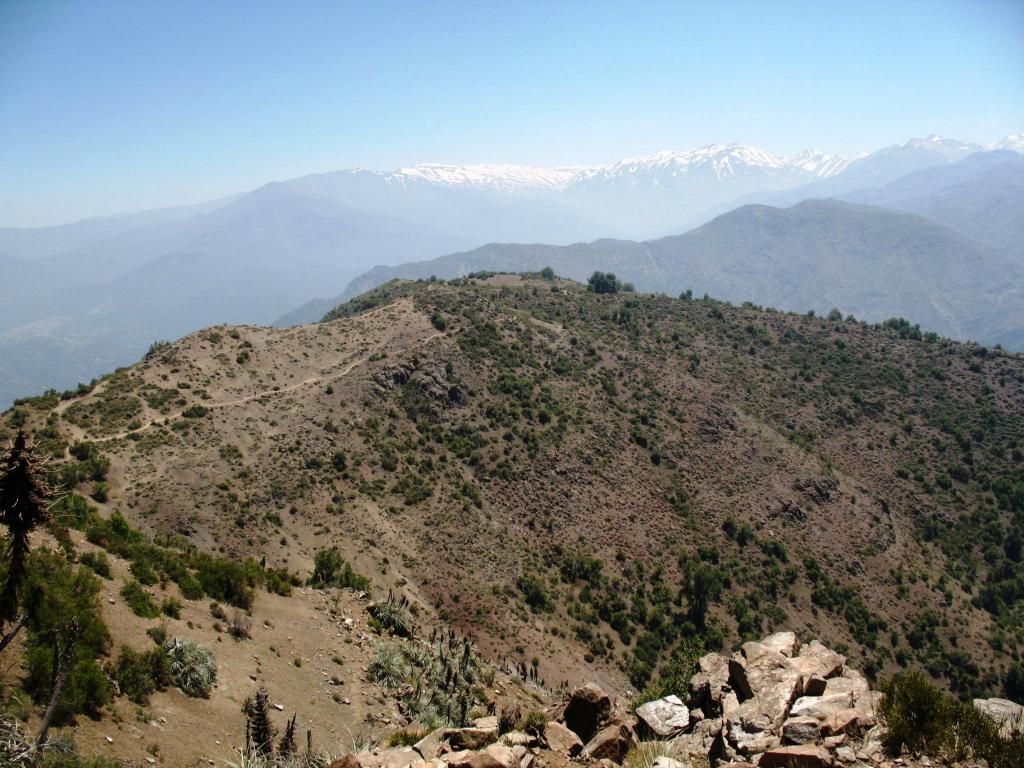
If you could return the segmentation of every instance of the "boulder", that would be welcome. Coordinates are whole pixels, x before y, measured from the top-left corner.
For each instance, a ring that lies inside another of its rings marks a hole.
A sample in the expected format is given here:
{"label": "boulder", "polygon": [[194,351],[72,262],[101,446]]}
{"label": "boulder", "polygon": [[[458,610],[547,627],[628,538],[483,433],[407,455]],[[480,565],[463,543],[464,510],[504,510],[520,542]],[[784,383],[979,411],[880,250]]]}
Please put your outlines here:
{"label": "boulder", "polygon": [[762,768],[830,768],[833,764],[833,759],[828,750],[821,746],[805,744],[792,746],[776,747],[765,752],[761,757],[758,764]]}
{"label": "boulder", "polygon": [[716,756],[722,751],[723,741],[722,731],[723,727],[723,720],[719,718],[711,718],[698,721],[689,733],[678,736],[670,742],[669,756],[680,760],[685,763],[690,763],[693,758],[708,758],[712,756]]}
{"label": "boulder", "polygon": [[792,745],[799,744],[816,743],[820,737],[821,725],[817,719],[805,716],[789,717],[783,725],[782,734],[784,743]]}
{"label": "boulder", "polygon": [[493,729],[489,728],[470,727],[453,729],[445,729],[444,738],[454,750],[479,750],[497,740],[497,724]]}
{"label": "boulder", "polygon": [[[518,768],[519,764],[519,758],[511,747],[498,744],[490,744],[481,754],[494,759],[503,768]],[[477,768],[477,766],[472,767]]]}
{"label": "boulder", "polygon": [[361,768],[405,768],[423,760],[420,754],[411,747],[396,747],[374,752],[362,752],[355,756]]}
{"label": "boulder", "polygon": [[790,709],[790,717],[805,716],[816,718],[819,722],[824,721],[829,715],[852,707],[855,702],[851,694],[835,694],[834,695],[813,697],[807,696],[797,699]]}
{"label": "boulder", "polygon": [[775,703],[770,706],[780,711],[777,717],[779,723],[786,717],[783,709],[787,709],[802,689],[801,674],[793,665],[790,659],[779,653],[768,649],[762,646],[763,650],[743,663],[736,659],[729,660],[730,681],[735,691],[743,698],[772,699]]}
{"label": "boulder", "polygon": [[412,746],[421,756],[425,760],[431,760],[438,757],[446,750],[445,739],[445,734],[448,729],[443,728],[439,728],[429,733]]}
{"label": "boulder", "polygon": [[330,764],[328,768],[361,768],[360,764],[356,757],[352,754],[348,754],[343,757],[333,760]]}
{"label": "boulder", "polygon": [[582,753],[587,757],[594,760],[609,759],[618,764],[622,763],[628,750],[635,742],[635,737],[631,728],[624,723],[614,723],[597,732],[587,743]]}
{"label": "boulder", "polygon": [[642,724],[658,738],[669,738],[681,733],[688,727],[690,719],[689,711],[685,704],[674,694],[663,698],[648,702],[637,708],[636,714]]}
{"label": "boulder", "polygon": [[591,739],[610,715],[611,703],[607,694],[599,687],[591,682],[572,691],[564,712],[564,721],[566,726],[575,733],[585,742]]}
{"label": "boulder", "polygon": [[462,750],[445,755],[442,759],[449,768],[518,768],[517,762],[510,748],[499,745],[492,745],[483,751]]}
{"label": "boulder", "polygon": [[528,747],[535,744],[536,739],[527,733],[520,731],[510,731],[500,736],[497,743],[514,748],[519,746]]}
{"label": "boulder", "polygon": [[[827,690],[829,681],[814,673],[810,678],[803,681],[803,690],[802,695],[807,696],[820,696],[825,694]],[[842,678],[834,678],[834,680],[842,680]]]}
{"label": "boulder", "polygon": [[800,671],[802,680],[806,683],[814,675],[827,679],[837,676],[842,670],[846,661],[845,657],[833,651],[816,640],[802,646],[798,655],[791,660],[794,667]]}
{"label": "boulder", "polygon": [[482,717],[472,720],[473,727],[484,730],[492,730],[497,731],[499,726],[498,721],[498,717],[494,715]]}
{"label": "boulder", "polygon": [[1024,706],[1006,699],[995,698],[987,699],[974,699],[973,704],[976,709],[996,721],[1000,726],[1001,732],[1006,736],[1010,736],[1016,733],[1024,733]]}
{"label": "boulder", "polygon": [[583,750],[584,744],[574,732],[560,723],[551,721],[544,726],[543,738],[549,750],[575,758]]}
{"label": "boulder", "polygon": [[700,708],[709,716],[721,715],[722,709],[722,697],[729,689],[729,664],[726,658],[716,653],[709,653],[699,659],[699,671],[695,673],[689,682],[688,690],[690,706]]}
{"label": "boulder", "polygon": [[840,676],[832,678],[826,681],[825,689],[818,694],[805,689],[805,695],[827,695],[843,693],[850,693],[856,697],[871,690],[868,681],[860,672],[846,668]]}
{"label": "boulder", "polygon": [[787,657],[791,657],[796,654],[798,646],[797,638],[794,632],[788,631],[775,633],[762,640],[760,643],[768,649],[782,654]]}
{"label": "boulder", "polygon": [[749,699],[742,704],[725,721],[724,733],[728,745],[739,754],[749,756],[762,752],[766,749],[780,744],[780,736],[778,728],[782,721],[776,722],[773,714],[765,711],[758,699]]}
{"label": "boulder", "polygon": [[856,732],[874,724],[874,720],[861,710],[854,708],[850,708],[829,714],[822,724],[822,733],[826,736],[833,736]]}

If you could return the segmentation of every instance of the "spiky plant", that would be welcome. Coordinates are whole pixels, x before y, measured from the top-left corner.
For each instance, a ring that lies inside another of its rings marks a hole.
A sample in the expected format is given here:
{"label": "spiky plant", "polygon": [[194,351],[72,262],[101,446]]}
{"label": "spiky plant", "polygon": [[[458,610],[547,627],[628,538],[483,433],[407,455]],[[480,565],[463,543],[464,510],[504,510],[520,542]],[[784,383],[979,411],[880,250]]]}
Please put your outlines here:
{"label": "spiky plant", "polygon": [[29,548],[29,536],[34,529],[50,519],[49,505],[54,493],[46,481],[44,462],[36,453],[33,446],[28,445],[25,433],[19,430],[11,447],[5,454],[0,471],[0,522],[8,528],[10,538],[7,579],[0,597],[0,627],[18,618],[21,589],[25,575],[25,563]]}
{"label": "spiky plant", "polygon": [[196,697],[207,698],[210,694],[217,675],[217,665],[213,652],[193,641],[175,637],[167,642],[164,647],[170,662],[170,671],[175,682],[186,694]]}

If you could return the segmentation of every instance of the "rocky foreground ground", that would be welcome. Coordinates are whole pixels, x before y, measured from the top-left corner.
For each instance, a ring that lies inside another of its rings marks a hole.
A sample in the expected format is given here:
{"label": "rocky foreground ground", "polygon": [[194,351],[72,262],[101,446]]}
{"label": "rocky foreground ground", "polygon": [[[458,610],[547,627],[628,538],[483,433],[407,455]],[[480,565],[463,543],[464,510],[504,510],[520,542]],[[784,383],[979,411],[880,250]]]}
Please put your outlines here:
{"label": "rocky foreground ground", "polygon": [[[846,658],[815,640],[801,645],[793,632],[778,632],[758,642],[747,642],[732,657],[713,653],[702,657],[686,691],[642,704],[630,713],[627,702],[615,701],[593,683],[575,689],[558,705],[508,731],[509,719],[495,715],[481,718],[468,728],[438,729],[412,745],[366,751],[336,761],[331,768],[548,768],[576,763],[637,768],[683,768],[687,766],[760,766],[764,768],[822,768],[931,763],[929,758],[888,758],[883,747],[886,728],[880,717],[881,692],[871,688],[864,674],[846,665]],[[975,707],[999,721],[1007,731],[1024,726],[1024,707],[1004,699],[975,700]]]}

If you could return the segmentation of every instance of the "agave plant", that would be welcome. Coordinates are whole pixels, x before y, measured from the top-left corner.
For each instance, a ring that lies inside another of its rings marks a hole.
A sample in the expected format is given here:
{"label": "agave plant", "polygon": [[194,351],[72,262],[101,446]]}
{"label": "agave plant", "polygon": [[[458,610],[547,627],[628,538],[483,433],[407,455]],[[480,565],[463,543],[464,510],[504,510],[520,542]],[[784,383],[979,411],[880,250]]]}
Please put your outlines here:
{"label": "agave plant", "polygon": [[209,696],[216,678],[217,666],[214,655],[210,650],[193,641],[175,637],[167,642],[164,647],[170,663],[170,672],[177,685],[187,694],[191,696],[205,698]]}

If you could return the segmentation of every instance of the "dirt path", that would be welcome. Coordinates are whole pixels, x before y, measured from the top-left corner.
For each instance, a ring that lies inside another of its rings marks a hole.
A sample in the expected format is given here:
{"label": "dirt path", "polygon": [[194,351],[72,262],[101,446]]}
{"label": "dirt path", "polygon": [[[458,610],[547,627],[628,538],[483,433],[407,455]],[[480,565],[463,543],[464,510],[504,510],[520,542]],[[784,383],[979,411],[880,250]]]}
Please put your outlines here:
{"label": "dirt path", "polygon": [[[201,403],[208,410],[225,408],[265,398],[281,396],[306,386],[333,382],[346,376],[357,367],[369,361],[372,354],[357,358],[346,365],[340,371],[327,375],[315,375],[292,385],[266,390],[232,400],[214,403]],[[131,434],[138,434],[157,424],[182,417],[187,408],[177,412],[167,414],[151,420],[137,428],[101,437],[89,437],[87,431],[77,428],[72,431],[80,431],[82,439],[88,439],[95,443],[101,443],[124,439]],[[424,346],[435,339],[445,336],[443,332],[435,332],[424,339],[404,348],[399,352],[404,353]]]}

